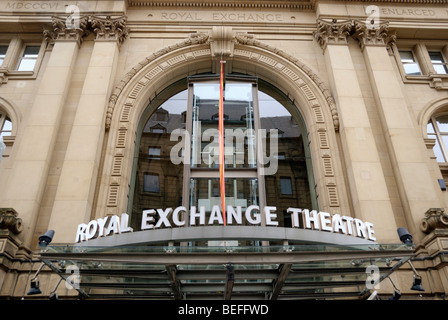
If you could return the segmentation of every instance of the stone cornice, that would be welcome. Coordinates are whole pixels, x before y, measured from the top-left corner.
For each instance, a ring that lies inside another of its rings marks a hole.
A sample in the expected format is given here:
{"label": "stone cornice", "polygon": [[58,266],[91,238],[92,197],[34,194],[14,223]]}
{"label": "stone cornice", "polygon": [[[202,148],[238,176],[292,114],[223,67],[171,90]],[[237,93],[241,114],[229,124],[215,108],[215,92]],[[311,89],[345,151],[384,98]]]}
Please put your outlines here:
{"label": "stone cornice", "polygon": [[[143,7],[147,6],[156,7],[187,7],[202,8],[230,8],[279,9],[291,9],[314,10],[320,1],[316,0],[290,1],[274,1],[270,0],[250,1],[225,1],[221,0],[215,1],[182,0],[180,0],[128,0],[128,7]],[[332,0],[332,2],[353,2],[373,4],[376,3],[383,4],[416,5],[433,5],[448,4],[448,0]]]}
{"label": "stone cornice", "polygon": [[185,0],[181,1],[175,0],[166,0],[162,1],[154,0],[128,0],[128,5],[131,7],[142,7],[146,6],[159,7],[178,7],[211,8],[250,8],[257,9],[261,8],[268,9],[313,9],[313,6],[311,2],[306,0],[304,1],[276,1],[266,0],[252,1],[248,0],[242,1],[209,1]]}

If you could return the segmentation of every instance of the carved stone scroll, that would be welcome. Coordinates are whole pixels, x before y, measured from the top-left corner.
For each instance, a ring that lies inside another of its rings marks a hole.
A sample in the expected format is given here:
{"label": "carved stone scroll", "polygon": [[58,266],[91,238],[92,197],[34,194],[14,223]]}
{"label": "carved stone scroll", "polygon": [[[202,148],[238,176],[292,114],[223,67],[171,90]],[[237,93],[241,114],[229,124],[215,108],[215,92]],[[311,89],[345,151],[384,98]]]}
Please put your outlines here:
{"label": "carved stone scroll", "polygon": [[10,231],[14,234],[18,234],[23,231],[22,219],[18,217],[18,213],[12,208],[0,208],[0,229],[6,229]]}
{"label": "carved stone scroll", "polygon": [[420,227],[421,231],[425,233],[429,233],[435,229],[447,229],[448,227],[448,214],[446,213],[444,208],[431,208],[425,212],[425,217],[421,222]]}

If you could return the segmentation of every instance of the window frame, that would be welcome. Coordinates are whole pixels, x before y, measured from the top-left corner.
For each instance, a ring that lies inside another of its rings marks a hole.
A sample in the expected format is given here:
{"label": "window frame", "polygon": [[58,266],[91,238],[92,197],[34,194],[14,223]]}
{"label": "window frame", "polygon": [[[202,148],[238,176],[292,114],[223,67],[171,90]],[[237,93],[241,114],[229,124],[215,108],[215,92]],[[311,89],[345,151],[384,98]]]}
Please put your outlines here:
{"label": "window frame", "polygon": [[[393,46],[393,53],[399,70],[404,83],[417,84],[415,83],[428,84],[433,88],[439,90],[443,89],[448,90],[448,46],[445,41],[433,40],[427,40],[423,41],[417,40],[413,40],[399,39]],[[412,51],[414,57],[419,66],[422,75],[414,75],[406,74],[400,54],[401,51]],[[444,63],[447,70],[447,74],[441,74],[437,73],[431,60],[429,52],[436,52],[436,51],[441,53],[444,60]]]}
{"label": "window frame", "polygon": [[[4,83],[6,83],[8,79],[15,80],[33,80],[37,78],[45,53],[47,47],[47,43],[42,36],[33,34],[21,34],[21,35],[12,37],[8,35],[4,35],[0,34],[0,45],[4,46],[8,46],[3,63],[0,67],[1,71],[5,77]],[[21,61],[25,51],[28,46],[40,47],[39,48],[33,70],[29,71],[22,71],[18,70]]]}
{"label": "window frame", "polygon": [[[428,133],[428,129],[427,131],[426,129],[428,138],[433,139],[434,139],[433,136],[435,136],[436,142],[439,146],[442,153],[442,156],[444,159],[443,163],[437,160],[437,156],[436,154],[436,159],[437,163],[442,164],[447,164],[448,162],[448,145],[443,144],[443,136],[444,136],[448,137],[448,132],[441,132],[439,127],[437,123],[437,118],[444,116],[448,116],[448,112],[444,112],[444,113],[435,114],[429,119],[428,124],[431,123],[432,126],[434,130],[434,133]],[[436,146],[434,145],[433,149]]]}

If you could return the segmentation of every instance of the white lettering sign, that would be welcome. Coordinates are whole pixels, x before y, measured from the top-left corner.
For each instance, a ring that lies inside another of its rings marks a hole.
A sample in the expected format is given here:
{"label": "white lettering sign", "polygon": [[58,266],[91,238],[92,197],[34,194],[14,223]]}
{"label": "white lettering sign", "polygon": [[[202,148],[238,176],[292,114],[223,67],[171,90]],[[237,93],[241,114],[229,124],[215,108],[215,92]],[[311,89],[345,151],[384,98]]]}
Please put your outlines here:
{"label": "white lettering sign", "polygon": [[[287,213],[291,214],[292,227],[319,231],[336,233],[363,238],[368,240],[375,241],[373,224],[359,219],[338,214],[331,215],[330,213],[298,208],[288,208]],[[184,227],[188,221],[188,226],[223,225],[223,218],[220,206],[214,205],[207,216],[205,206],[198,207],[192,206],[189,211],[184,207],[157,209],[142,210],[140,230],[152,230],[161,228]],[[82,223],[78,225],[75,242],[87,241],[95,238],[124,233],[134,231],[129,225],[129,214],[123,213],[120,217],[116,215],[91,221],[86,224]],[[267,206],[262,209],[256,205],[252,205],[243,210],[242,206],[227,206],[226,219],[228,225],[240,225],[244,223],[251,225],[261,225],[263,220],[266,226],[278,227],[277,215],[275,206]]]}

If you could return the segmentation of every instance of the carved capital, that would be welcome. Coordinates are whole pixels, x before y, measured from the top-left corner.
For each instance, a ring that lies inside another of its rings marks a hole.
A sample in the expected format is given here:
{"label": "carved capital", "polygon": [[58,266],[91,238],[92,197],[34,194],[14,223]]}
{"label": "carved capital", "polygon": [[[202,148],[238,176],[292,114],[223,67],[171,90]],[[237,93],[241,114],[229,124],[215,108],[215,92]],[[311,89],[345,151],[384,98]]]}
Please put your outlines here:
{"label": "carved capital", "polygon": [[53,16],[51,26],[45,27],[43,31],[44,37],[47,41],[76,41],[80,44],[84,36],[88,35],[88,21],[87,17],[80,17],[76,20],[76,24],[68,20],[68,17],[61,17]]}
{"label": "carved capital", "polygon": [[124,15],[116,18],[112,18],[109,16],[104,17],[106,18],[95,16],[89,16],[89,22],[94,33],[95,33],[97,41],[117,41],[118,45],[122,44],[128,35],[128,29],[126,25],[127,19]]}
{"label": "carved capital", "polygon": [[389,22],[375,23],[372,19],[372,23],[367,23],[364,21],[358,21],[354,20],[354,29],[355,29],[353,37],[359,41],[360,46],[362,50],[367,46],[384,46],[388,47],[393,44],[396,40],[396,32],[389,32]]}
{"label": "carved capital", "polygon": [[0,208],[0,229],[6,229],[10,231],[15,234],[18,234],[23,230],[22,219],[18,218],[18,213],[12,208]]}
{"label": "carved capital", "polygon": [[316,39],[324,51],[328,44],[347,44],[347,38],[350,34],[352,30],[353,26],[352,21],[347,20],[338,22],[336,19],[329,21],[318,19],[317,22],[317,30],[313,34]]}
{"label": "carved capital", "polygon": [[420,227],[421,231],[425,233],[429,233],[434,230],[437,229],[448,229],[448,214],[446,213],[444,208],[431,208],[425,213],[425,217],[421,222]]}

